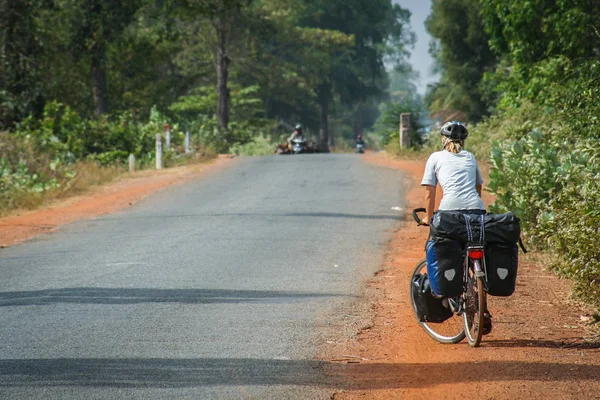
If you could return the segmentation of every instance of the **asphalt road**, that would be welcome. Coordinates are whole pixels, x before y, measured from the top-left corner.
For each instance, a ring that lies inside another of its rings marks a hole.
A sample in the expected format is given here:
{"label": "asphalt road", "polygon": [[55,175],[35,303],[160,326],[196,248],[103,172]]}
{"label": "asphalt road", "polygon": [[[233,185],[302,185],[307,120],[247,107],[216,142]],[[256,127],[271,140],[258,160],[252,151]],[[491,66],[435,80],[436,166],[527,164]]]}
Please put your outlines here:
{"label": "asphalt road", "polygon": [[363,293],[364,284],[381,265],[386,241],[402,216],[390,208],[400,205],[402,176],[395,171],[366,164],[358,155],[303,155],[239,159],[234,165],[211,176],[163,190],[121,213],[75,223],[19,246],[0,250],[0,399],[155,399],[178,398],[211,399],[328,399],[333,391],[344,387],[344,383],[322,373],[326,361],[319,361],[316,351],[347,331],[351,312]]}

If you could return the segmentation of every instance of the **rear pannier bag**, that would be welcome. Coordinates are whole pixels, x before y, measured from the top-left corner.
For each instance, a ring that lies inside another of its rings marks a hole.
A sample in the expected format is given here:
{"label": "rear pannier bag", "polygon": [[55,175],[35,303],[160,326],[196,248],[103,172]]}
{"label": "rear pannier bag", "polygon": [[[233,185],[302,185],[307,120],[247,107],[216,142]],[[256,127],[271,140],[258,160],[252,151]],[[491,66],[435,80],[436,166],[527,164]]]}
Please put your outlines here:
{"label": "rear pannier bag", "polygon": [[507,244],[516,245],[520,239],[520,219],[511,212],[501,214],[489,214],[485,216],[485,237],[486,243],[503,244]]}
{"label": "rear pannier bag", "polygon": [[419,321],[431,323],[440,323],[445,321],[450,318],[453,314],[451,310],[443,305],[442,299],[434,297],[431,292],[429,280],[427,274],[413,276],[413,281],[410,283],[414,286],[411,291],[413,298],[413,303],[415,306],[415,312]]}
{"label": "rear pannier bag", "polygon": [[448,297],[452,297],[460,295],[463,291],[463,263],[464,251],[463,247],[459,241],[443,238],[435,238],[427,242],[426,247],[427,270],[430,278],[430,284],[432,292],[437,296]]}
{"label": "rear pannier bag", "polygon": [[518,265],[518,249],[517,245],[488,244],[485,249],[485,263],[487,283],[487,293],[493,296],[502,296],[504,297],[513,295],[515,289]]}
{"label": "rear pannier bag", "polygon": [[459,211],[436,211],[432,219],[430,227],[431,236],[456,240],[466,244],[469,240],[467,225],[468,221],[472,232],[472,237],[476,240],[483,237],[485,242],[492,243],[516,244],[519,240],[520,236],[520,221],[514,214],[510,212],[502,214],[487,214],[483,216],[484,230],[484,234],[481,236],[481,224],[482,216],[471,214],[465,214]]}

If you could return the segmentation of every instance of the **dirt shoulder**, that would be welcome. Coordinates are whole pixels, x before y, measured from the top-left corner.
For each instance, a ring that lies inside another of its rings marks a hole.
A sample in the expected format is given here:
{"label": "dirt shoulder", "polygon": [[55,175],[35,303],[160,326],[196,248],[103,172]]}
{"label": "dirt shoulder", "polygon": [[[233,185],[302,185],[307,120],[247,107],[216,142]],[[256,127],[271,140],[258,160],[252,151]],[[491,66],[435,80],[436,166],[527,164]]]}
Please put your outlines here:
{"label": "dirt shoulder", "polygon": [[33,211],[20,212],[10,216],[0,218],[0,248],[15,245],[43,233],[51,232],[60,226],[74,221],[115,212],[130,206],[152,193],[169,186],[202,176],[207,173],[229,165],[234,160],[229,156],[221,156],[215,160],[208,163],[196,164],[157,171],[143,171],[124,175],[109,184],[92,188],[84,194],[60,201],[56,201],[49,205]]}
{"label": "dirt shoulder", "polygon": [[[408,298],[409,276],[416,263],[424,258],[424,245],[428,231],[407,220],[393,236],[383,267],[370,284],[377,294],[373,305],[374,319],[372,327],[362,330],[356,340],[337,350],[339,354],[353,355],[352,359],[332,363],[329,371],[344,383],[345,390],[335,394],[335,399],[502,399],[600,399],[600,350],[584,342],[583,310],[568,300],[570,288],[568,283],[547,272],[541,263],[520,260],[516,294],[508,298],[491,297],[489,301],[494,323],[493,333],[485,337],[482,346],[476,349],[469,348],[465,341],[456,345],[441,345],[429,338],[416,323]],[[413,181],[406,200],[408,210],[422,206],[423,193],[418,186],[426,160],[408,161],[395,161],[380,155],[367,154],[368,161],[400,170]],[[488,196],[484,201],[488,204],[493,200]]]}

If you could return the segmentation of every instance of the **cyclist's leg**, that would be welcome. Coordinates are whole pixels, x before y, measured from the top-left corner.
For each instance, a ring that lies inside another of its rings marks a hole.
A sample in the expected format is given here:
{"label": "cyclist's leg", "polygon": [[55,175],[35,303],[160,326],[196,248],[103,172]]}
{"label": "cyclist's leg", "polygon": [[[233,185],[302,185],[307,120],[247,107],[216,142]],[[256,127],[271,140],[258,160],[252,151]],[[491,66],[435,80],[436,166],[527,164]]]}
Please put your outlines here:
{"label": "cyclist's leg", "polygon": [[487,335],[491,333],[493,325],[492,320],[492,316],[488,309],[487,299],[486,295],[484,306],[483,319],[484,319],[483,326],[483,335]]}

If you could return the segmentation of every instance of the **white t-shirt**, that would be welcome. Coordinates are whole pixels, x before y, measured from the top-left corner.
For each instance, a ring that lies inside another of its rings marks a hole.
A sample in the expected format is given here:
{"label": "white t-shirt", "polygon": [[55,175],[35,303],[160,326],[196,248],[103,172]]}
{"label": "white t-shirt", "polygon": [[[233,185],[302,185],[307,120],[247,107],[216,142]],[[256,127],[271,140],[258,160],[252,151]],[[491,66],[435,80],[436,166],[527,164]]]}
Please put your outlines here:
{"label": "white t-shirt", "polygon": [[443,196],[439,208],[441,210],[468,210],[473,209],[486,210],[483,202],[476,190],[476,185],[483,185],[483,180],[475,158],[471,153],[464,150],[457,154],[444,150],[435,152],[428,158],[421,186],[435,186],[439,182],[443,192]]}

